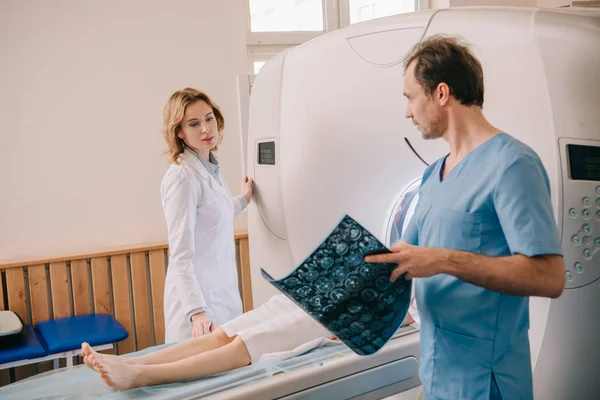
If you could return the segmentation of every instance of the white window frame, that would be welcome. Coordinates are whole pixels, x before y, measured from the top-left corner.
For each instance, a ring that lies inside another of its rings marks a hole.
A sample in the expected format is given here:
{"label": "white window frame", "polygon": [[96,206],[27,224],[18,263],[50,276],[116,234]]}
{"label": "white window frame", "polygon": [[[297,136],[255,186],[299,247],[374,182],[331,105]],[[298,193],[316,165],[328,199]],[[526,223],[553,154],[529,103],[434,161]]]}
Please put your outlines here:
{"label": "white window frame", "polygon": [[[286,46],[297,45],[319,36],[327,32],[340,28],[339,18],[338,5],[339,0],[322,0],[323,4],[323,17],[324,29],[321,31],[294,31],[272,32],[251,32],[251,25],[250,0],[244,0],[246,11],[247,20],[246,27],[246,41],[248,46],[259,46],[282,45]],[[341,2],[346,2],[349,0],[341,0]]]}
{"label": "white window frame", "polygon": [[[327,33],[350,25],[350,9],[349,0],[323,0],[323,11],[324,31],[304,31],[300,32],[296,31],[282,32],[252,32],[251,27],[250,0],[244,0],[244,4],[247,18],[246,29],[246,36],[248,60],[248,70],[250,75],[254,75],[254,61],[267,61],[274,56],[285,50]],[[430,9],[430,0],[414,0],[418,10]]]}

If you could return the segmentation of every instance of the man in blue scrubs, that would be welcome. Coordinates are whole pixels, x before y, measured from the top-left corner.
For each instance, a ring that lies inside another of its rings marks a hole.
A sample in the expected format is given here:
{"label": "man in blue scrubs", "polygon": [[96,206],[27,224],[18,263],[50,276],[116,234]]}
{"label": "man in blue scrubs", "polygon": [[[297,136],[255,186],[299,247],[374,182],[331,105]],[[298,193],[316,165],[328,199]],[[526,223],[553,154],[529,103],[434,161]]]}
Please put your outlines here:
{"label": "man in blue scrubs", "polygon": [[408,100],[406,117],[411,118],[425,139],[444,138],[449,144],[449,154],[428,167],[423,176],[415,213],[402,238],[390,254],[367,257],[368,262],[395,262],[399,265],[390,278],[415,279],[417,303],[421,320],[421,362],[420,375],[426,399],[472,400],[479,399],[495,399],[512,400],[533,398],[529,338],[529,296],[557,298],[564,288],[564,267],[558,231],[553,214],[548,177],[539,157],[531,148],[491,125],[483,115],[484,85],[482,66],[465,45],[450,37],[435,36],[417,45],[405,62],[404,94]]}

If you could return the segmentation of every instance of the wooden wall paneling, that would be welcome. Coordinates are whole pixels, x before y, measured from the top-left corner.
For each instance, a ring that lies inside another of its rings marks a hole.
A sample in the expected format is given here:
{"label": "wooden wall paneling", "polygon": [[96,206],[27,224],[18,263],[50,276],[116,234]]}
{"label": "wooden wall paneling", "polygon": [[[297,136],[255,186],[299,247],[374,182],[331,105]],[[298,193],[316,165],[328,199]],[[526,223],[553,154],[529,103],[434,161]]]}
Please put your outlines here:
{"label": "wooden wall paneling", "polygon": [[87,259],[80,259],[78,260],[71,261],[71,273],[72,291],[74,315],[83,315],[91,313],[91,304],[90,281],[88,273]]}
{"label": "wooden wall paneling", "polygon": [[164,302],[164,291],[166,274],[165,263],[165,252],[162,248],[161,250],[154,250],[149,252],[150,274],[151,279],[152,301],[152,308],[154,325],[155,339],[155,345],[160,345],[165,343]]}
{"label": "wooden wall paneling", "polygon": [[[50,309],[48,288],[49,280],[46,271],[46,266],[43,264],[28,267],[28,279],[31,305],[32,325],[42,321],[46,321],[50,319]],[[53,361],[42,362],[37,364],[37,373],[47,372],[53,369]]]}
{"label": "wooden wall paneling", "polygon": [[[11,268],[6,271],[7,294],[8,300],[8,310],[15,312],[22,320],[26,324],[31,324],[27,310],[27,303],[24,272],[24,267],[17,267],[15,268]],[[15,382],[33,375],[33,365],[28,365],[14,368]]]}
{"label": "wooden wall paneling", "polygon": [[252,287],[251,282],[250,259],[248,238],[238,238],[239,246],[239,262],[240,278],[242,285],[242,295],[243,307],[244,313],[253,309]]}
{"label": "wooden wall paneling", "polygon": [[106,257],[98,257],[91,260],[92,278],[92,283],[95,313],[102,313],[111,314],[111,307],[110,286],[108,272],[108,266]]}
{"label": "wooden wall paneling", "polygon": [[55,263],[51,263],[49,266],[51,289],[52,296],[53,316],[55,319],[67,317],[71,315],[70,299],[68,281],[66,262],[59,262]]}
{"label": "wooden wall paneling", "polygon": [[152,328],[150,312],[150,302],[148,288],[148,277],[146,265],[146,259],[145,252],[137,252],[130,254],[132,287],[133,293],[134,316],[136,336],[136,350],[141,350],[146,348],[152,346]]}
{"label": "wooden wall paneling", "polygon": [[[52,296],[53,318],[57,319],[67,317],[71,315],[71,310],[67,268],[66,261],[62,261],[60,262],[54,262],[49,264],[49,269],[51,289]],[[60,369],[66,366],[65,359],[60,359],[59,363]]]}
{"label": "wooden wall paneling", "polygon": [[132,311],[130,299],[131,288],[129,282],[127,260],[126,255],[119,255],[111,257],[111,267],[113,291],[114,309],[115,317],[120,324],[129,332],[128,338],[122,341],[117,344],[118,352],[119,355],[130,353],[134,351],[134,332],[132,318]]}
{"label": "wooden wall paneling", "polygon": [[7,307],[5,303],[4,302],[4,274],[5,276],[4,270],[0,269],[0,311],[3,311],[7,309]]}
{"label": "wooden wall paneling", "polygon": [[[106,255],[105,256],[95,257],[91,259],[92,280],[92,288],[94,300],[93,304],[94,304],[95,313],[99,313],[112,314],[111,299],[110,286],[110,282],[107,259]],[[102,353],[111,354],[115,354],[114,350],[103,350]]]}
{"label": "wooden wall paneling", "polygon": [[[4,302],[4,271],[0,269],[0,310],[6,310],[7,308]],[[4,386],[11,383],[10,376],[10,369],[5,369],[0,371],[0,387]]]}

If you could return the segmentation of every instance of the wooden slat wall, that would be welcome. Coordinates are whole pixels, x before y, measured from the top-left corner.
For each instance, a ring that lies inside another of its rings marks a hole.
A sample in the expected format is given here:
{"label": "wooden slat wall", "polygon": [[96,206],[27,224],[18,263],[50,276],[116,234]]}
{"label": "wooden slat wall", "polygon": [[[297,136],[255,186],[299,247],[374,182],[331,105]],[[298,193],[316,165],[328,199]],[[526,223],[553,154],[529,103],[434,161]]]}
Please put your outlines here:
{"label": "wooden slat wall", "polygon": [[91,259],[92,280],[94,312],[97,313],[111,313],[110,280],[108,274],[108,269],[107,258],[103,256],[97,257]]}
{"label": "wooden slat wall", "polygon": [[75,315],[82,315],[91,313],[90,280],[88,270],[87,261],[84,259],[72,261],[70,265],[71,269],[71,278],[73,294],[73,306]]}
{"label": "wooden slat wall", "polygon": [[165,259],[164,251],[153,250],[149,252],[150,272],[152,295],[152,308],[154,324],[155,338],[156,343],[164,343],[165,337],[164,314],[164,306],[163,302],[164,298],[164,290],[166,274]]}
{"label": "wooden slat wall", "polygon": [[[92,254],[79,254],[74,256],[0,263],[0,310],[7,309],[17,313],[25,323],[35,323],[53,318],[92,313],[108,313],[113,315],[129,333],[129,338],[117,344],[117,354],[125,354],[164,343],[164,310],[163,301],[168,255],[168,248],[166,244],[103,251]],[[240,279],[240,291],[245,312],[252,309],[248,240],[246,233],[238,233],[235,237],[236,241],[238,272]],[[52,362],[38,364],[0,371],[0,386],[52,369]]]}
{"label": "wooden slat wall", "polygon": [[[4,284],[3,286],[4,278],[4,274],[0,274],[0,311],[6,310],[7,307],[4,302]],[[10,375],[10,371],[8,370],[0,370],[0,386],[3,386],[10,383],[11,382]]]}
{"label": "wooden slat wall", "polygon": [[145,253],[137,252],[130,255],[131,267],[131,275],[134,309],[136,333],[136,348],[141,349],[153,346],[150,316],[150,308],[151,306],[148,291],[147,269],[146,262]]}
{"label": "wooden slat wall", "polygon": [[241,293],[244,310],[245,313],[253,308],[252,292],[251,279],[250,264],[249,245],[247,237],[237,239],[238,257],[237,262],[241,289]]}
{"label": "wooden slat wall", "polygon": [[[27,299],[25,288],[24,267],[18,267],[6,270],[6,279],[8,298],[8,309],[18,314],[24,323],[30,323],[28,309],[30,305]],[[33,374],[33,366],[29,365],[15,368],[14,370],[15,380],[23,379]]]}
{"label": "wooden slat wall", "polygon": [[[82,315],[92,313],[91,303],[90,284],[90,277],[88,271],[88,265],[87,260],[82,259],[80,260],[74,260],[70,262],[70,272],[72,295],[73,311],[73,315]],[[77,364],[83,363],[82,362],[81,358],[77,358],[73,361]]]}
{"label": "wooden slat wall", "polygon": [[[48,299],[48,280],[45,265],[42,264],[28,267],[29,283],[29,287],[31,306],[32,324],[47,320],[51,318],[50,309],[50,305]],[[53,363],[49,361],[50,362],[40,363],[37,366],[37,372],[40,373],[53,369]]]}
{"label": "wooden slat wall", "polygon": [[126,255],[118,255],[111,258],[111,266],[113,290],[114,312],[114,316],[129,333],[129,337],[117,345],[118,354],[126,354],[134,351],[134,337],[135,331],[133,330],[132,309],[130,302],[129,289],[129,275]]}
{"label": "wooden slat wall", "polygon": [[71,314],[69,291],[66,262],[58,262],[56,263],[50,263],[49,267],[52,297],[53,315],[53,319],[62,318],[70,316]]}

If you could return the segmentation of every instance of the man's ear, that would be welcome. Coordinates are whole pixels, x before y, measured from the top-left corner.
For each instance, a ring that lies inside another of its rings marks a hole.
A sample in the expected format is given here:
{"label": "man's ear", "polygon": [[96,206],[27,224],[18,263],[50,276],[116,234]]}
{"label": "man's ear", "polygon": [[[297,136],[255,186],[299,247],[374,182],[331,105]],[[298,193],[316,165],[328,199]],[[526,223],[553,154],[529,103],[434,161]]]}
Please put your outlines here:
{"label": "man's ear", "polygon": [[442,106],[446,105],[449,101],[451,95],[449,86],[446,83],[442,82],[437,86],[436,91],[436,96],[438,100],[440,105]]}

